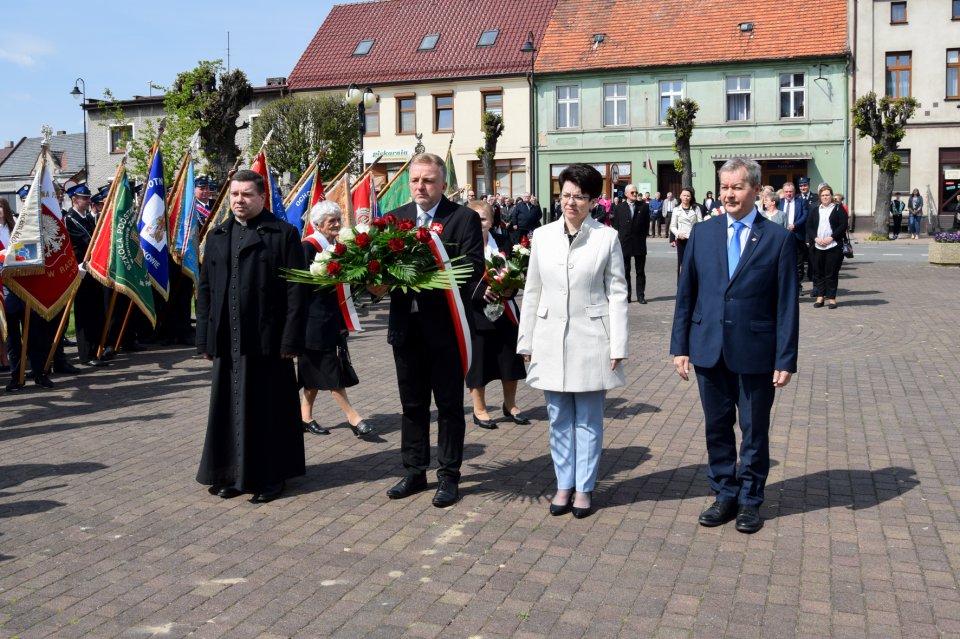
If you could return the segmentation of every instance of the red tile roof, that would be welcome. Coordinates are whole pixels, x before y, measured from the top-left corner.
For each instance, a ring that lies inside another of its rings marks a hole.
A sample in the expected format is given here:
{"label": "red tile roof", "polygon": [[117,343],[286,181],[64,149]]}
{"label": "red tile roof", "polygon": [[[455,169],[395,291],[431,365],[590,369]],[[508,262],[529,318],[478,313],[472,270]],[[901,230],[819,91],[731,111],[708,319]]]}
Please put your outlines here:
{"label": "red tile roof", "polygon": [[[559,0],[539,51],[536,66],[537,72],[569,72],[621,68],[696,64],[735,61],[779,59],[843,54],[847,52],[847,0],[677,0]],[[740,32],[739,23],[754,23],[753,34]],[[594,49],[593,34],[605,33],[605,41]]]}
{"label": "red tile roof", "polygon": [[[520,49],[532,30],[538,46],[557,0],[380,0],[334,6],[289,76],[287,85],[294,90],[343,87],[352,82],[362,85],[372,85],[437,79],[522,74],[530,69],[530,54],[521,53]],[[486,47],[476,47],[482,30],[500,30],[495,45]],[[433,51],[418,51],[421,40],[427,34],[441,34]],[[358,43],[367,39],[375,40],[370,53],[364,56],[353,56]]]}

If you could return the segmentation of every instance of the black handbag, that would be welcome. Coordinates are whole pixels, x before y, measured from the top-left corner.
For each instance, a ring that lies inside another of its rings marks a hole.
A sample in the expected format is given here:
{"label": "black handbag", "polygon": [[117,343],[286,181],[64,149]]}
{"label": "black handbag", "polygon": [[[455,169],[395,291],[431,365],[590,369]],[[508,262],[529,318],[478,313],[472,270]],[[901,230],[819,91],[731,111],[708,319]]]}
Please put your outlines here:
{"label": "black handbag", "polygon": [[340,369],[340,380],[343,388],[355,386],[359,384],[359,379],[353,367],[349,352],[347,345],[347,334],[342,334],[338,337],[337,350],[337,357]]}
{"label": "black handbag", "polygon": [[854,253],[851,242],[850,242],[848,237],[845,236],[842,245],[843,256],[846,258],[854,258]]}

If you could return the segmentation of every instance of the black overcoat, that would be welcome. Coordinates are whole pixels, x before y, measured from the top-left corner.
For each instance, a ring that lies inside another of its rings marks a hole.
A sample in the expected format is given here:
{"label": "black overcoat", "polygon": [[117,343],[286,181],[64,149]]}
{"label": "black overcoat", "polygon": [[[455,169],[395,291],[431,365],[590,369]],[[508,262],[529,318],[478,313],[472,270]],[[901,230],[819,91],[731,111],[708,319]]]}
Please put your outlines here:
{"label": "black overcoat", "polygon": [[635,204],[636,210],[631,220],[628,202],[622,202],[616,205],[611,211],[612,226],[618,231],[621,247],[624,257],[647,254],[646,240],[648,236],[650,221],[649,205],[638,199]]}

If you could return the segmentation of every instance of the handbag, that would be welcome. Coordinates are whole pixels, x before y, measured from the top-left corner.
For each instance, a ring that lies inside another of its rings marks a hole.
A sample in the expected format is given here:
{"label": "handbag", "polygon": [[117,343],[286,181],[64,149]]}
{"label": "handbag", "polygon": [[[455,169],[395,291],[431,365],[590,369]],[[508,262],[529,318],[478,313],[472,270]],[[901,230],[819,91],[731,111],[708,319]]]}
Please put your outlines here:
{"label": "handbag", "polygon": [[851,242],[850,243],[849,236],[845,234],[843,240],[842,245],[843,257],[850,259],[855,257]]}
{"label": "handbag", "polygon": [[344,333],[338,337],[337,348],[337,355],[340,371],[340,381],[343,388],[355,386],[359,384],[359,379],[353,367],[349,352],[347,345],[347,337]]}

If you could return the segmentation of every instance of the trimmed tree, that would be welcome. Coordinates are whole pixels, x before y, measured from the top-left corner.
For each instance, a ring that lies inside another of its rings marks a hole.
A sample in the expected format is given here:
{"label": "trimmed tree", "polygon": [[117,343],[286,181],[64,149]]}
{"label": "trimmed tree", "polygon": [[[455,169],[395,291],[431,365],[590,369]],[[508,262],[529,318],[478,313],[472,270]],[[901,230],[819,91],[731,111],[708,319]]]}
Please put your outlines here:
{"label": "trimmed tree", "polygon": [[879,168],[873,216],[873,235],[887,237],[887,228],[894,178],[902,167],[902,158],[897,152],[900,143],[905,135],[905,125],[919,106],[919,102],[913,97],[894,99],[885,96],[878,98],[875,92],[869,92],[857,100],[851,110],[853,123],[859,140],[868,136],[875,142],[871,148],[871,159]]}
{"label": "trimmed tree", "polygon": [[686,98],[676,101],[674,105],[668,108],[666,119],[667,124],[673,128],[675,133],[675,142],[672,149],[679,155],[674,161],[675,168],[681,175],[681,187],[692,189],[692,171],[690,142],[695,125],[695,118],[700,106],[694,100]]}
{"label": "trimmed tree", "polygon": [[484,135],[484,146],[477,149],[476,153],[478,158],[482,161],[488,194],[495,194],[495,167],[494,160],[498,141],[504,130],[503,119],[501,115],[488,112],[484,114],[482,122]]}
{"label": "trimmed tree", "polygon": [[288,171],[296,180],[322,150],[326,153],[319,163],[321,174],[325,182],[334,177],[346,164],[355,160],[359,151],[358,114],[357,108],[346,104],[341,97],[329,95],[289,96],[266,105],[253,123],[249,153],[253,156],[257,152],[264,138],[270,130],[274,131],[268,150],[271,166],[281,172]]}

